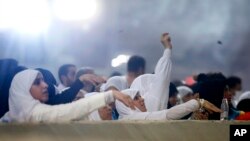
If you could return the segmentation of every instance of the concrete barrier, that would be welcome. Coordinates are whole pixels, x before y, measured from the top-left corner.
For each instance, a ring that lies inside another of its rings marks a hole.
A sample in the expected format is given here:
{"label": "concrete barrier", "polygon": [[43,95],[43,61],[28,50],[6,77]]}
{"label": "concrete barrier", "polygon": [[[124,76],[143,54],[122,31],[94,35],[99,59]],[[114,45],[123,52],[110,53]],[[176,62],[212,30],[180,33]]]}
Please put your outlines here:
{"label": "concrete barrier", "polygon": [[250,125],[250,121],[248,122],[226,121],[163,121],[109,121],[107,122],[84,122],[62,123],[38,124],[0,124],[0,141],[85,141],[83,140],[92,141],[128,141],[132,140],[137,141],[229,141],[229,125],[234,124],[244,124]]}

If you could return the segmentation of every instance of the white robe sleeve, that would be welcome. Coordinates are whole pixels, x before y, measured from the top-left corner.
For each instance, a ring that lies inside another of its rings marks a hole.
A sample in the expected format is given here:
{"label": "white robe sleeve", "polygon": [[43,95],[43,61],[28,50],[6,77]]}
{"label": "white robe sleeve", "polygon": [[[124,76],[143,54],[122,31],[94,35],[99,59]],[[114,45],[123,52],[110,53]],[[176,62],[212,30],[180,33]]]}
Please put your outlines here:
{"label": "white robe sleeve", "polygon": [[107,92],[104,92],[93,96],[88,98],[81,99],[77,101],[67,104],[56,105],[52,106],[43,104],[40,104],[36,105],[32,111],[30,119],[31,122],[52,122],[78,120],[86,118],[89,114],[95,110],[108,104],[114,101],[114,98],[111,90]]}
{"label": "white robe sleeve", "polygon": [[152,83],[148,92],[146,92],[145,97],[144,97],[147,110],[150,112],[162,110],[167,108],[167,106],[169,95],[169,88],[171,72],[172,67],[171,56],[171,49],[165,49],[163,56],[161,57],[156,66],[155,70],[154,79]]}
{"label": "white robe sleeve", "polygon": [[124,117],[120,120],[165,120],[175,120],[180,119],[185,116],[192,112],[193,112],[199,109],[199,105],[197,101],[198,100],[191,100],[183,104],[172,107],[172,108],[160,111],[150,112],[135,112],[129,115],[123,116]]}
{"label": "white robe sleeve", "polygon": [[166,112],[164,111],[158,111],[154,112],[136,112],[132,114],[121,117],[123,118],[118,120],[162,120],[166,119]]}
{"label": "white robe sleeve", "polygon": [[173,107],[164,111],[166,111],[166,119],[171,120],[180,119],[185,116],[192,112],[193,112],[199,109],[199,105],[198,101],[193,99],[194,100],[191,100],[187,102]]}

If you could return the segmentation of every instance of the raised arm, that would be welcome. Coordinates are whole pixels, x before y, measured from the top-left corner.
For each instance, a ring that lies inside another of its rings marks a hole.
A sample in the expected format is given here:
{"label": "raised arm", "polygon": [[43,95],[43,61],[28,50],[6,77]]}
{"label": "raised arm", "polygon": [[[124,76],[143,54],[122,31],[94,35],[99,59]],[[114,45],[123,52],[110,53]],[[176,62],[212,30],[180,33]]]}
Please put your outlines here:
{"label": "raised arm", "polygon": [[171,52],[172,46],[170,37],[168,33],[164,33],[161,38],[161,41],[164,47],[164,51],[163,55],[159,60],[156,66],[155,70],[154,79],[151,83],[153,83],[148,87],[150,87],[149,91],[145,93],[145,103],[148,111],[150,112],[157,111],[161,110],[166,109],[169,96],[169,89],[170,79],[172,67],[171,56]]}

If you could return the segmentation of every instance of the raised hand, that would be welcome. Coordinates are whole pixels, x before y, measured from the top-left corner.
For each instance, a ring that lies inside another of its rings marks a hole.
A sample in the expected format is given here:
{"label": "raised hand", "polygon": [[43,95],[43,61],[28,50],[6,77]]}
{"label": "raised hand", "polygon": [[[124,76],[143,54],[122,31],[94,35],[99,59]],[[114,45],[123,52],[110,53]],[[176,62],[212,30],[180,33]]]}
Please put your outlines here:
{"label": "raised hand", "polygon": [[163,44],[164,48],[167,48],[172,49],[171,39],[169,35],[169,33],[163,33],[161,37],[161,43]]}
{"label": "raised hand", "polygon": [[205,99],[202,105],[203,107],[204,108],[211,113],[214,112],[222,112],[221,109],[220,109],[213,104],[206,100]]}
{"label": "raised hand", "polygon": [[94,74],[83,74],[85,75],[81,75],[79,78],[81,82],[85,85],[85,84],[89,84],[89,83],[95,86],[96,86],[102,83],[105,83],[105,80],[101,77]]}

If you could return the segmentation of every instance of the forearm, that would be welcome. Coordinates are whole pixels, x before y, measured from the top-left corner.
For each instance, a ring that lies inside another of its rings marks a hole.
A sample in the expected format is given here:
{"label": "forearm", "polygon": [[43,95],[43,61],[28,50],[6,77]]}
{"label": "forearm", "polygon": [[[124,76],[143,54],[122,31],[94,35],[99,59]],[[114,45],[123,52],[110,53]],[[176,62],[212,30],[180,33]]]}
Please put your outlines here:
{"label": "forearm", "polygon": [[63,104],[69,103],[73,101],[80,90],[84,86],[80,80],[78,78],[69,89],[63,91],[59,94],[50,94],[51,96],[49,99],[49,100],[46,104],[52,105]]}
{"label": "forearm", "polygon": [[101,93],[90,97],[88,98],[81,99],[77,101],[68,104],[64,104],[51,106],[43,104],[41,104],[35,107],[32,112],[30,120],[34,122],[58,122],[65,121],[78,120],[82,119],[95,110],[96,110],[101,107],[102,107],[111,102],[113,102],[112,96],[112,92],[108,90],[108,92]]}
{"label": "forearm", "polygon": [[[166,48],[162,57],[158,62],[156,67],[154,77],[154,81],[150,87],[148,94],[154,97],[158,100],[156,101],[152,101],[151,100],[150,105],[152,105],[147,107],[150,112],[162,110],[166,108],[167,107],[167,103],[169,96],[169,88],[171,72],[172,68],[171,55],[171,50]],[[148,105],[147,102],[146,105]]]}
{"label": "forearm", "polygon": [[190,113],[195,111],[199,109],[200,106],[198,101],[196,100],[191,100],[187,102],[173,107],[164,111],[166,111],[166,119],[173,120],[179,119],[189,114]]}

